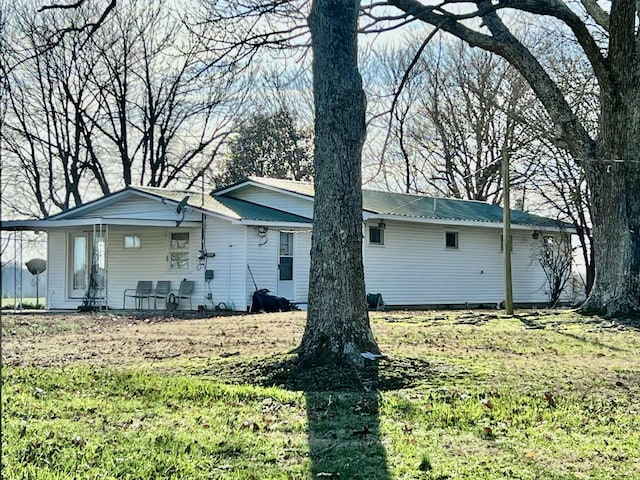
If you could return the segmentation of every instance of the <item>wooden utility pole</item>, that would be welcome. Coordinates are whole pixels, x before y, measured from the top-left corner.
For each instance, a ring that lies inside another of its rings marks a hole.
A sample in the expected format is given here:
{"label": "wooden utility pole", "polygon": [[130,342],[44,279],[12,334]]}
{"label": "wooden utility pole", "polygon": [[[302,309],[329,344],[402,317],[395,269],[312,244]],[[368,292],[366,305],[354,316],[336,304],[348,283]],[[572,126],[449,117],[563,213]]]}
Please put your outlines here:
{"label": "wooden utility pole", "polygon": [[509,158],[508,147],[504,146],[502,154],[502,167],[503,189],[504,204],[503,213],[503,243],[504,265],[505,287],[505,309],[507,315],[514,315],[513,304],[512,275],[511,252],[512,248],[511,227],[510,196]]}

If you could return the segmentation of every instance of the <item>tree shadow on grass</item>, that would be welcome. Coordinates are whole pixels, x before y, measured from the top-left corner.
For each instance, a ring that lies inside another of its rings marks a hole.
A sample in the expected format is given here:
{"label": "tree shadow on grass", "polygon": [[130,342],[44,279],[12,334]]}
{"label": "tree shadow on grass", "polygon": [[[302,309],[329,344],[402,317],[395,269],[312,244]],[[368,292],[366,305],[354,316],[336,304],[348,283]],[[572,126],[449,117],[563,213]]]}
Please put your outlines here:
{"label": "tree shadow on grass", "polygon": [[423,360],[403,358],[389,359],[369,363],[365,368],[325,366],[299,367],[292,361],[293,357],[280,357],[260,358],[241,367],[241,371],[251,371],[251,378],[246,382],[268,387],[276,386],[294,391],[304,391],[308,424],[307,431],[312,478],[336,479],[391,480],[387,456],[380,424],[381,392],[413,387],[419,384],[432,383],[440,375],[434,373],[433,366]]}
{"label": "tree shadow on grass", "polygon": [[627,352],[632,349],[627,349],[618,347],[613,345],[609,345],[598,340],[589,339],[584,336],[561,330],[557,330],[556,334],[561,335],[591,346],[604,349],[610,350],[616,352]]}

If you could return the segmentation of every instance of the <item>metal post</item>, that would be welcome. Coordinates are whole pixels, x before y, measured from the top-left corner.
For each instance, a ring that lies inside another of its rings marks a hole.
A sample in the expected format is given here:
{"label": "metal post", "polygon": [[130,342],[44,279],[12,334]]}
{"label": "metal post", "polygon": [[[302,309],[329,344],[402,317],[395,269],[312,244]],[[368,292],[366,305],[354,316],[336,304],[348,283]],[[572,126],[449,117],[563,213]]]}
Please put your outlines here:
{"label": "metal post", "polygon": [[503,243],[504,265],[505,287],[505,309],[507,315],[513,315],[514,311],[513,306],[512,267],[511,260],[512,241],[511,236],[510,192],[509,163],[509,153],[507,147],[503,148],[502,163],[503,191],[504,202],[503,215]]}
{"label": "metal post", "polygon": [[14,292],[13,305],[14,309],[17,309],[18,305],[17,284],[18,286],[17,273],[18,275],[17,264],[17,235],[14,231],[12,234],[14,247],[14,253],[13,257],[14,267]]}
{"label": "metal post", "polygon": [[19,306],[21,311],[24,307],[23,306],[23,270],[22,265],[24,264],[23,257],[23,232],[24,231],[20,230],[20,260],[18,264],[18,265],[20,269],[20,302]]}

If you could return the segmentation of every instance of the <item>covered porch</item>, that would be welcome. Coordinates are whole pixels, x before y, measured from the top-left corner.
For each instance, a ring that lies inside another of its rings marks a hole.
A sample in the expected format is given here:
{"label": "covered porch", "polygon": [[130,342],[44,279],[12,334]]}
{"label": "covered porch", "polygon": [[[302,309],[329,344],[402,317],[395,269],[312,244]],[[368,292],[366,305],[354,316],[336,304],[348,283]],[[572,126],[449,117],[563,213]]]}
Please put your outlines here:
{"label": "covered porch", "polygon": [[[151,281],[154,289],[159,280],[170,282],[172,290],[177,290],[181,281],[190,278],[203,262],[199,254],[202,238],[202,222],[193,220],[178,222],[171,220],[120,219],[92,218],[44,220],[19,220],[2,222],[2,230],[17,232],[28,231],[45,232],[47,237],[47,256],[48,267],[44,274],[47,280],[46,292],[42,292],[46,309],[79,309],[94,310],[136,308],[135,302],[124,302],[123,290],[135,288],[139,280]],[[165,301],[149,305],[165,308]],[[20,249],[21,245],[16,244],[8,248]],[[19,235],[14,235],[14,242],[18,241]]]}

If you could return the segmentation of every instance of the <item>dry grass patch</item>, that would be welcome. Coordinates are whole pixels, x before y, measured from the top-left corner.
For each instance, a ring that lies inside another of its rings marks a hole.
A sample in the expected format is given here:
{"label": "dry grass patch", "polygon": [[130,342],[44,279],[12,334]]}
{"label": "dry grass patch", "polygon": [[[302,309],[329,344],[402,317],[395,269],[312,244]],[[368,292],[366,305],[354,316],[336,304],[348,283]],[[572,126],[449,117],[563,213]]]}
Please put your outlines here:
{"label": "dry grass patch", "polygon": [[466,479],[631,479],[640,478],[640,332],[636,321],[581,317],[571,312],[521,312],[510,318],[495,311],[447,312],[372,312],[372,327],[387,358],[362,371],[319,366],[301,371],[289,353],[297,344],[304,328],[304,313],[178,318],[111,314],[4,315],[2,319],[2,351],[3,479],[106,478],[233,478]]}

